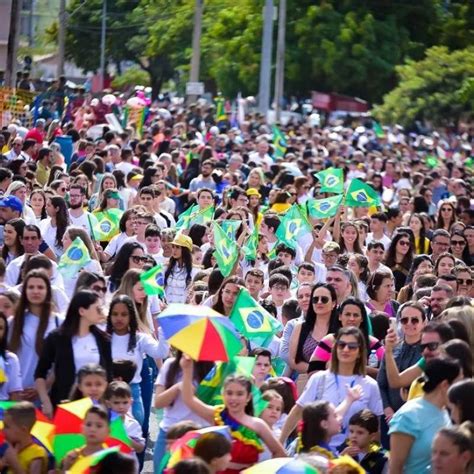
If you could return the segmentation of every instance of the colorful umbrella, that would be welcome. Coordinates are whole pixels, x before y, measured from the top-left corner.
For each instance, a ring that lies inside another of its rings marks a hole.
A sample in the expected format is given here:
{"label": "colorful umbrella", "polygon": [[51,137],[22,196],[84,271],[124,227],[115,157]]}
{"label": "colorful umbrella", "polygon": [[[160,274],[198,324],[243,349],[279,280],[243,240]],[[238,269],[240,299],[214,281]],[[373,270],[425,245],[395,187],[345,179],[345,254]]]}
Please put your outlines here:
{"label": "colorful umbrella", "polygon": [[299,459],[289,458],[275,458],[257,464],[249,468],[242,471],[242,474],[263,474],[261,473],[270,474],[318,474],[318,470],[309,464]]}
{"label": "colorful umbrella", "polygon": [[213,432],[214,433],[218,433],[226,437],[231,443],[232,439],[229,427],[225,425],[223,426],[212,426],[198,430],[190,431],[173,443],[170,450],[171,455],[166,468],[171,468],[181,460],[191,458],[194,454],[194,450],[197,442],[200,437],[207,433]]}
{"label": "colorful umbrella", "polygon": [[78,459],[70,469],[67,474],[88,474],[93,472],[91,468],[95,466],[111,453],[120,451],[118,447],[112,447],[97,452],[91,455]]}
{"label": "colorful umbrella", "polygon": [[208,307],[182,304],[170,304],[158,317],[158,321],[163,330],[165,337],[172,346],[188,355],[196,361],[227,361],[239,353],[242,348],[239,335],[233,323],[227,318]]}
{"label": "colorful umbrella", "polygon": [[[57,409],[54,416],[55,434],[53,441],[53,450],[56,461],[60,463],[70,450],[82,447],[85,443],[85,439],[82,433],[82,427],[83,421],[87,412],[93,405],[93,401],[89,398],[84,398],[76,401],[58,405]],[[110,437],[105,441],[108,446],[117,446],[121,452],[128,453],[132,452],[131,441],[127,435],[121,418],[113,413],[110,423]]]}

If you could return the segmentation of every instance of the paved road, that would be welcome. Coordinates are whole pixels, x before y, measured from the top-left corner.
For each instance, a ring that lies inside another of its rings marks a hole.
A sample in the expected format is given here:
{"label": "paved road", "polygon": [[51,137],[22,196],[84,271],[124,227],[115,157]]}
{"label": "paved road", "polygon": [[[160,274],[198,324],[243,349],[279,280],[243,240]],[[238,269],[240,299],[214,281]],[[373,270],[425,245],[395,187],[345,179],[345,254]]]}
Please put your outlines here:
{"label": "paved road", "polygon": [[149,438],[146,451],[144,469],[142,470],[142,474],[153,474],[153,449],[156,439],[158,431],[158,426],[157,415],[152,411],[150,418],[150,440]]}

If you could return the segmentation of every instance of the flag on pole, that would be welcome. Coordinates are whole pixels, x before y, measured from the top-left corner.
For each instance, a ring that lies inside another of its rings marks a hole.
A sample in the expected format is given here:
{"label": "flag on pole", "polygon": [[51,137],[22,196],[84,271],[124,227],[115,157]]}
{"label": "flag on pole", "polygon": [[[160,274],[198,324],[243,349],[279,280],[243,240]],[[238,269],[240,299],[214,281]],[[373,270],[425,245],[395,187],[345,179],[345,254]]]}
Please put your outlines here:
{"label": "flag on pole", "polygon": [[282,158],[285,156],[287,144],[286,139],[284,135],[279,128],[275,124],[272,127],[273,138],[274,154],[275,158]]}
{"label": "flag on pole", "polygon": [[341,205],[344,198],[344,194],[340,194],[323,199],[309,199],[306,204],[309,216],[316,219],[320,219],[329,218],[335,215]]}
{"label": "flag on pole", "polygon": [[344,184],[343,169],[331,167],[316,174],[317,179],[321,182],[321,192],[329,192],[333,193],[340,194],[344,192]]}
{"label": "flag on pole", "polygon": [[308,232],[312,233],[312,226],[308,221],[306,215],[303,213],[298,205],[294,204],[286,213],[281,220],[280,225],[279,225],[275,234],[280,241],[294,248],[296,239],[297,240],[304,234]]}
{"label": "flag on pole", "polygon": [[178,221],[175,228],[179,231],[180,230],[188,229],[194,224],[205,224],[209,222],[213,219],[214,213],[214,207],[210,206],[205,209],[201,210],[198,205],[193,205],[185,211],[179,215]]}
{"label": "flag on pole", "polygon": [[148,296],[156,295],[161,297],[165,297],[164,284],[164,270],[162,264],[155,265],[156,266],[141,274],[140,278],[143,288],[145,292]]}
{"label": "flag on pole", "polygon": [[239,250],[235,241],[229,239],[217,222],[214,225],[214,238],[215,250],[214,255],[218,263],[219,269],[224,277],[229,276],[239,256]]}
{"label": "flag on pole", "polygon": [[235,302],[229,317],[236,327],[239,332],[245,337],[251,340],[262,336],[266,339],[270,339],[284,328],[281,323],[261,306],[255,300],[245,288],[241,288]]}
{"label": "flag on pole", "polygon": [[385,133],[381,125],[377,121],[373,121],[373,130],[377,138],[383,138],[385,137]]}
{"label": "flag on pole", "polygon": [[123,211],[119,209],[111,209],[101,212],[97,212],[93,214],[97,220],[97,224],[93,231],[94,236],[96,240],[101,241],[109,241],[116,235],[120,233],[119,223],[123,213]]}
{"label": "flag on pole", "polygon": [[381,200],[379,196],[376,192],[371,186],[357,178],[353,178],[346,193],[345,204],[352,207],[368,207],[377,206],[381,205]]}
{"label": "flag on pole", "polygon": [[61,257],[58,264],[58,271],[65,277],[71,278],[79,272],[86,265],[92,260],[86,246],[80,237],[76,237],[72,243]]}

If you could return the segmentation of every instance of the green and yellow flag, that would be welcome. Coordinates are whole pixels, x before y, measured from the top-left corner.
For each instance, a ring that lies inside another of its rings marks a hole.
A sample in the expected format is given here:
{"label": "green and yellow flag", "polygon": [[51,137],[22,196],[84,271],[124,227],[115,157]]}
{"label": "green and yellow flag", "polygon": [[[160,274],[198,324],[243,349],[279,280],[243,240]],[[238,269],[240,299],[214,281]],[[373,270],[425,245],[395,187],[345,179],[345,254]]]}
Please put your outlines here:
{"label": "green and yellow flag", "polygon": [[273,137],[272,137],[274,149],[274,154],[275,158],[282,158],[285,156],[287,145],[286,139],[284,135],[279,128],[275,125],[273,125],[272,128]]}
{"label": "green and yellow flag", "polygon": [[254,339],[257,337],[267,339],[272,337],[283,329],[282,324],[259,304],[255,300],[245,288],[241,288],[235,302],[229,317],[236,327],[239,332],[245,337],[250,340]]}
{"label": "green and yellow flag", "polygon": [[161,297],[165,297],[164,284],[164,270],[162,265],[158,264],[156,266],[141,274],[140,279],[145,292],[149,296],[156,295]]}
{"label": "green and yellow flag", "polygon": [[216,105],[216,118],[215,116],[216,123],[219,123],[227,120],[227,115],[225,109],[225,99],[222,97],[218,97],[215,99]]}
{"label": "green and yellow flag", "polygon": [[239,228],[241,224],[241,222],[242,221],[229,219],[230,220],[224,220],[219,222],[220,225],[222,229],[226,234],[228,238],[232,240],[236,240],[236,235]]}
{"label": "green and yellow flag", "polygon": [[123,213],[123,211],[119,209],[111,209],[101,212],[97,212],[93,213],[97,220],[97,224],[93,230],[93,236],[94,240],[101,241],[109,241],[116,235],[120,233],[119,223]]}
{"label": "green and yellow flag", "polygon": [[275,234],[280,241],[293,247],[294,248],[296,240],[302,235],[308,232],[312,232],[312,226],[308,221],[306,216],[298,205],[294,204],[286,213],[282,218]]}
{"label": "green and yellow flag", "polygon": [[342,169],[338,168],[331,167],[316,174],[317,179],[321,182],[321,192],[329,192],[333,193],[340,194],[344,192],[344,178]]}
{"label": "green and yellow flag", "polygon": [[242,250],[244,255],[247,260],[255,260],[257,256],[258,238],[258,230],[255,225],[252,232],[244,244],[243,243]]}
{"label": "green and yellow flag", "polygon": [[323,199],[309,199],[306,204],[309,216],[316,219],[322,219],[329,218],[335,215],[342,203],[344,198],[343,193],[338,195]]}
{"label": "green and yellow flag", "polygon": [[178,231],[188,229],[194,224],[205,224],[209,222],[213,219],[214,213],[214,207],[212,206],[207,207],[206,209],[200,210],[198,205],[195,204],[179,215],[178,221],[176,225],[176,228]]}
{"label": "green and yellow flag", "polygon": [[381,200],[379,196],[376,192],[371,186],[357,178],[353,178],[346,193],[345,205],[352,207],[368,207],[377,206],[381,205]]}
{"label": "green and yellow flag", "polygon": [[58,270],[64,278],[65,277],[70,278],[77,274],[80,270],[92,260],[86,246],[80,237],[76,237],[75,239],[66,251],[61,257],[58,264]]}
{"label": "green and yellow flag", "polygon": [[215,251],[213,255],[216,258],[219,269],[224,277],[229,276],[235,264],[239,257],[239,250],[235,241],[228,238],[226,234],[216,221],[213,226]]}

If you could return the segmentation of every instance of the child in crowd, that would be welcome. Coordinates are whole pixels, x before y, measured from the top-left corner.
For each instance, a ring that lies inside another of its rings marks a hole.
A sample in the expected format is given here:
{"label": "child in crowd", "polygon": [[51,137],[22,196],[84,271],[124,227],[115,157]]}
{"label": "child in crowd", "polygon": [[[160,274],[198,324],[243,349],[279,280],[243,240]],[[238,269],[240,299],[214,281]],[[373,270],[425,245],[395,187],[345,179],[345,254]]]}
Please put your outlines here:
{"label": "child in crowd", "polygon": [[134,361],[126,359],[118,359],[113,361],[113,377],[114,381],[123,381],[129,385],[135,375],[137,369],[137,365]]}
{"label": "child in crowd", "polygon": [[335,458],[339,455],[329,445],[330,439],[341,431],[341,420],[332,403],[324,401],[319,401],[308,404],[304,407],[302,417],[300,424],[297,446],[297,452],[309,452],[318,454],[330,460]]}
{"label": "child in crowd", "polygon": [[254,383],[258,389],[264,382],[270,375],[272,367],[272,357],[271,352],[267,349],[262,348],[258,348],[251,351],[251,355],[255,357],[255,363],[253,371]]}
{"label": "child in crowd", "polygon": [[194,451],[194,456],[205,461],[211,474],[215,474],[219,472],[225,471],[228,467],[231,460],[231,443],[223,434],[210,432],[203,435],[197,440]]}
{"label": "child in crowd", "polygon": [[179,462],[175,465],[170,474],[212,474],[206,462],[199,458],[189,458],[191,459],[186,459]]}
{"label": "child in crowd", "polygon": [[145,448],[145,442],[140,424],[129,414],[132,404],[132,396],[130,387],[127,383],[118,381],[113,381],[108,386],[105,392],[105,398],[107,407],[119,414],[124,424],[125,429],[132,443],[133,450],[137,453],[141,453]]}
{"label": "child in crowd", "polygon": [[107,388],[107,374],[101,365],[91,363],[85,365],[79,369],[77,377],[77,383],[75,387],[73,387],[70,399],[73,401],[87,397],[91,398],[94,402],[100,402]]}
{"label": "child in crowd", "polygon": [[347,454],[351,456],[370,474],[385,474],[388,470],[388,456],[377,441],[379,434],[379,422],[378,418],[374,413],[367,409],[363,409],[352,416],[349,421],[349,436],[347,442],[349,446],[342,450],[341,454]]}
{"label": "child in crowd", "polygon": [[3,432],[8,445],[6,450],[0,460],[0,471],[7,467],[9,473],[46,474],[48,465],[48,460],[47,451],[41,446],[35,443],[31,435],[31,431],[36,421],[36,414],[34,404],[24,401],[16,404],[6,410],[4,418],[4,423]]}
{"label": "child in crowd", "polygon": [[[283,397],[279,393],[274,390],[267,390],[262,394],[262,399],[267,402],[268,402],[266,408],[261,412],[260,417],[270,428],[277,439],[282,431],[276,425],[282,416],[284,405]],[[259,456],[259,462],[266,460],[271,458],[271,452],[265,447],[264,451]]]}
{"label": "child in crowd", "polygon": [[87,412],[83,424],[83,429],[82,434],[84,435],[86,442],[82,448],[72,450],[66,455],[61,464],[61,473],[65,473],[70,470],[73,465],[81,458],[91,455],[106,448],[105,442],[108,437],[110,432],[109,417],[106,409],[98,405],[90,407]]}

